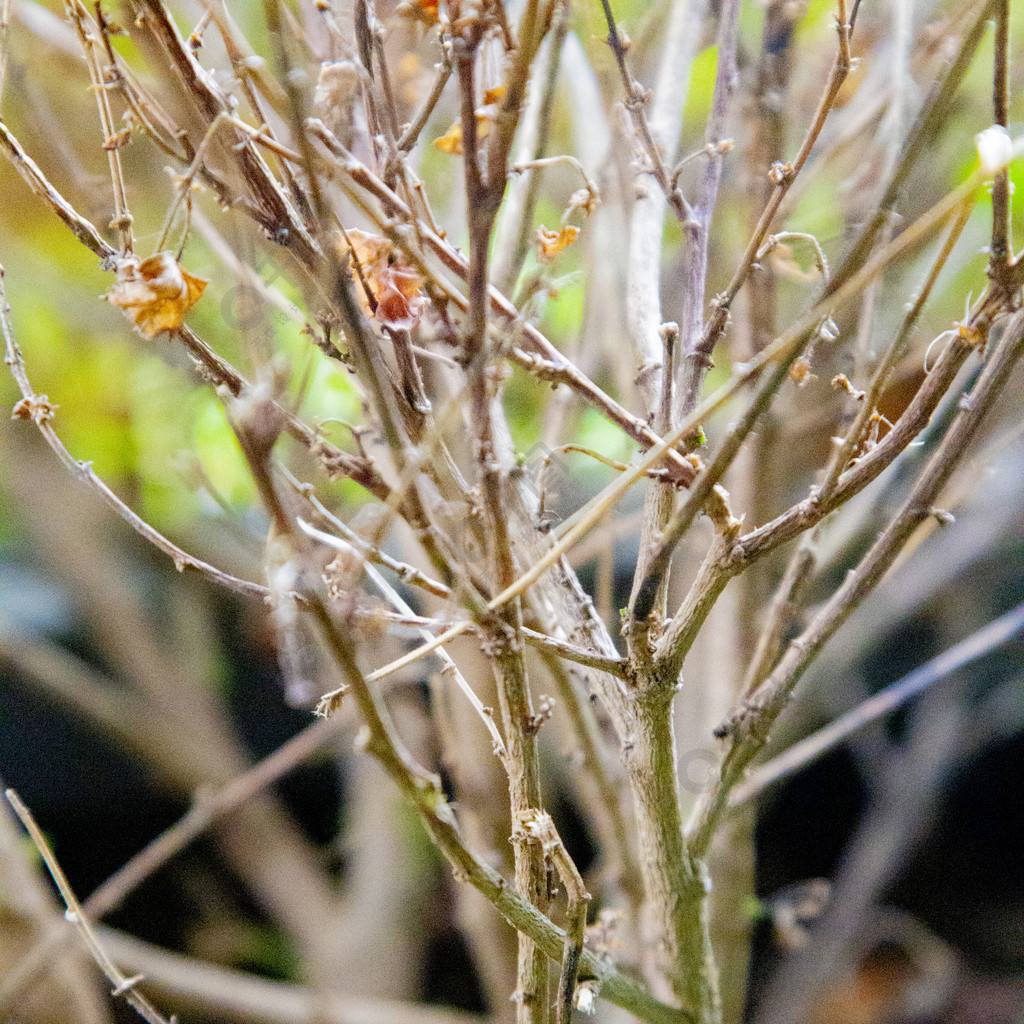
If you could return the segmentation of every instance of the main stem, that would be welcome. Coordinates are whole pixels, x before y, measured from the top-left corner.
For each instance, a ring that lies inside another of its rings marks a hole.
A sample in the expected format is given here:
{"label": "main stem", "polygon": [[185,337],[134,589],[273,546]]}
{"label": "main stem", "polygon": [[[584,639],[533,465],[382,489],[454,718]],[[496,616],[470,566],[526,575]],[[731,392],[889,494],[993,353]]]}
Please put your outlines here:
{"label": "main stem", "polygon": [[656,682],[638,692],[629,709],[629,736],[625,743],[625,761],[633,794],[642,874],[646,893],[644,936],[654,971],[648,971],[654,992],[677,1001],[684,1011],[702,1024],[718,1024],[720,1018],[717,977],[709,939],[707,913],[707,885],[703,864],[694,860],[685,846],[679,796],[675,742],[672,716],[675,687]]}

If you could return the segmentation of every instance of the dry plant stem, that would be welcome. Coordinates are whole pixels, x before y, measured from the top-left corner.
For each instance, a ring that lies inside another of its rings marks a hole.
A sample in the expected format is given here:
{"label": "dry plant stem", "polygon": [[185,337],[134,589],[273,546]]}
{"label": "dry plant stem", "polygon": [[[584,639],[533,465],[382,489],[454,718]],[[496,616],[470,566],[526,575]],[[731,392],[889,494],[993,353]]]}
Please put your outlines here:
{"label": "dry plant stem", "polygon": [[8,32],[10,21],[10,0],[2,0],[0,7],[0,112],[2,112],[2,104],[6,80],[8,48]]}
{"label": "dry plant stem", "polygon": [[[710,356],[727,323],[732,302],[750,273],[754,262],[788,189],[803,167],[818,138],[851,66],[849,41],[852,25],[848,17],[846,0],[838,0],[837,25],[838,51],[830,76],[804,139],[793,161],[779,169],[779,179],[742,256],[733,278],[723,293],[715,298],[713,312],[697,350],[698,354]],[[860,0],[855,0],[851,17],[855,18]]]}
{"label": "dry plant stem", "polygon": [[[643,190],[634,203],[631,216],[626,289],[626,319],[637,369],[637,384],[647,419],[656,416],[662,389],[663,363],[661,291],[661,262],[665,212],[667,202],[688,233],[694,215],[679,189],[668,180],[661,153],[673,158],[683,126],[679,110],[685,99],[690,69],[706,5],[705,0],[687,0],[671,6],[658,67],[650,121],[646,117],[639,83],[628,84],[620,42],[607,2],[604,7],[609,26],[609,40],[627,85],[627,107],[633,116],[635,128],[652,163],[659,190],[656,194]],[[652,515],[646,521],[657,527]],[[667,429],[667,419],[659,429]]]}
{"label": "dry plant stem", "polygon": [[[164,66],[172,70],[177,81],[192,101],[196,114],[207,129],[220,112],[231,113],[231,107],[227,97],[183,40],[166,6],[159,0],[132,0],[128,8],[140,30],[149,33],[159,48],[165,61]],[[243,179],[251,194],[250,211],[271,237],[282,238],[304,266],[315,263],[319,255],[318,249],[292,202],[275,178],[252,141],[243,135],[237,157]]]}
{"label": "dry plant stem", "polygon": [[[397,738],[378,705],[355,661],[355,653],[345,635],[338,629],[321,603],[311,600],[312,613],[322,627],[329,646],[343,670],[353,698],[367,726],[366,750],[377,758],[414,805],[434,842],[449,861],[457,878],[472,885],[486,897],[509,923],[532,938],[549,957],[561,961],[564,949],[564,933],[534,906],[515,892],[494,869],[472,855],[464,846],[451,808],[441,791],[438,780],[416,764]],[[693,1019],[655,999],[639,985],[619,972],[612,966],[584,949],[580,977],[594,977],[601,983],[601,995],[651,1024],[686,1024]]]}
{"label": "dry plant stem", "polygon": [[223,967],[154,946],[111,928],[97,927],[97,934],[115,962],[125,969],[144,974],[149,988],[166,1004],[193,1019],[193,1015],[227,1024],[484,1024],[485,1018],[453,1009],[418,1005],[390,1000],[359,997],[346,992],[329,994],[303,986],[272,981],[238,970]]}
{"label": "dry plant stem", "polygon": [[673,412],[673,420],[692,411],[697,402],[711,352],[701,347],[705,301],[710,225],[716,205],[724,158],[720,148],[737,76],[736,57],[738,34],[739,0],[725,0],[720,7],[716,76],[711,109],[705,130],[706,163],[692,217],[682,224],[687,251],[682,292],[684,315],[681,331],[681,350],[677,368],[678,384]]}
{"label": "dry plant stem", "polygon": [[430,91],[410,123],[406,125],[397,143],[397,148],[400,152],[407,153],[412,150],[435,108],[452,74],[452,68],[445,51],[441,62],[437,67],[437,73]]}
{"label": "dry plant stem", "polygon": [[[14,968],[6,971],[4,982],[19,969],[24,960],[22,952],[28,940],[35,938],[37,946],[40,939],[59,931],[61,935],[74,936],[73,930],[58,911],[52,890],[40,874],[35,851],[24,842],[23,832],[7,807],[0,804],[0,876],[3,880],[2,900],[7,942],[5,964]],[[46,992],[50,997],[59,1000],[64,1017],[78,1024],[112,1024],[107,998],[97,985],[93,966],[79,949],[47,958],[45,978],[35,991],[37,997]]]}
{"label": "dry plant stem", "polygon": [[558,835],[550,818],[546,816],[549,833],[543,844],[546,854],[562,880],[567,899],[564,947],[556,999],[556,1024],[571,1024],[577,980],[584,946],[587,917],[591,897],[576,866]]}
{"label": "dry plant stem", "polygon": [[114,249],[102,238],[96,228],[76,211],[51,184],[38,166],[24,150],[4,122],[0,119],[0,142],[7,157],[32,191],[44,201],[81,242],[102,259],[108,259],[116,254]]}
{"label": "dry plant stem", "polygon": [[891,379],[897,365],[904,356],[914,329],[942,269],[945,265],[971,214],[971,207],[965,206],[956,217],[930,270],[927,278],[905,316],[900,329],[885,355],[876,368],[866,392],[860,397],[857,412],[840,445],[833,452],[817,492],[823,497],[830,495],[844,469],[846,469],[861,443],[868,423],[885,388]]}
{"label": "dry plant stem", "polygon": [[941,77],[936,81],[903,145],[894,170],[876,212],[834,274],[826,293],[836,290],[865,262],[876,245],[879,234],[891,218],[914,165],[924,150],[940,137],[956,92],[973,59],[974,54],[984,35],[994,7],[1001,0],[987,0],[980,4],[975,17],[959,42],[956,52]]}
{"label": "dry plant stem", "polygon": [[[534,213],[539,192],[540,176],[532,173],[519,187],[513,186],[507,190],[502,216],[496,231],[495,251],[498,262],[493,275],[497,289],[503,292],[512,291],[529,251]],[[546,60],[535,69],[532,79],[534,89],[541,90],[535,101],[530,97],[530,105],[537,104],[535,130],[529,140],[526,161],[517,163],[513,170],[519,172],[527,168],[539,168],[548,146],[562,52],[569,25],[569,3],[565,0],[554,0],[552,25],[547,44]],[[500,243],[503,237],[513,242],[507,260],[502,256]],[[522,134],[526,134],[529,121],[525,121]],[[503,231],[503,221],[509,224],[507,231]]]}
{"label": "dry plant stem", "polygon": [[[504,168],[508,150],[496,150],[494,137],[501,129],[501,114],[494,127],[485,172],[479,161],[474,70],[478,47],[459,37],[453,43],[453,56],[460,85],[467,217],[470,243],[468,322],[464,342],[469,363],[467,370],[471,424],[488,537],[488,555],[492,577],[502,590],[515,583],[517,572],[509,539],[503,491],[504,478],[495,447],[489,353],[487,343],[488,279],[488,248],[496,214],[505,185]],[[498,625],[487,638],[497,683],[508,756],[506,762],[512,818],[542,808],[537,733],[521,640],[522,616],[518,599],[498,609]],[[516,992],[512,995],[519,1024],[543,1024],[550,1019],[547,958],[529,937],[520,933]],[[513,839],[516,885],[519,893],[535,906],[542,909],[546,901],[547,873],[542,844],[513,828]],[[524,22],[536,11],[536,0],[527,0]],[[501,159],[501,179],[497,179],[491,159]]]}
{"label": "dry plant stem", "polygon": [[[502,738],[494,722],[492,709],[484,706],[451,657],[444,648],[438,648],[435,653],[443,663],[446,675],[453,679],[484,723],[492,739],[495,753],[504,761],[509,757]],[[364,559],[363,570],[377,588],[394,608],[404,615],[415,616],[415,612],[377,570]],[[360,557],[358,550],[347,542],[318,530],[301,519],[296,519],[297,524],[306,535],[318,540],[337,550]],[[430,641],[434,637],[425,629],[419,629],[421,638]]]}
{"label": "dry plant stem", "polygon": [[[43,199],[79,240],[105,263],[116,255],[116,251],[101,237],[95,226],[77,212],[53,186],[0,120],[0,142],[12,164],[36,195]],[[283,410],[287,416],[289,432],[314,452],[330,474],[347,476],[359,483],[381,501],[388,502],[391,497],[390,488],[367,460],[345,453],[323,440],[315,430],[303,423],[289,411]],[[214,383],[226,385],[234,395],[240,394],[248,384],[245,378],[186,326],[176,333],[189,354]]]}
{"label": "dry plant stem", "polygon": [[[653,607],[654,598],[668,569],[673,552],[681,539],[738,453],[741,446],[761,415],[766,411],[778,390],[788,377],[789,368],[813,335],[810,328],[772,368],[745,409],[740,420],[729,428],[714,459],[701,474],[688,494],[686,500],[662,531],[662,537],[636,590],[636,599],[631,613],[634,621],[642,621],[648,617]],[[675,662],[679,669],[689,644],[677,644],[678,638],[671,626],[659,644],[660,651],[667,652],[676,647]],[[738,527],[739,523],[730,518],[724,528]]]}
{"label": "dry plant stem", "polygon": [[[801,9],[784,0],[770,0],[765,9],[761,54],[758,62],[754,101],[754,122],[751,140],[746,150],[751,197],[750,217],[752,231],[771,197],[772,185],[769,176],[771,166],[784,160],[787,119],[787,96],[792,60],[792,37]],[[771,265],[762,263],[750,278],[748,286],[748,310],[751,351],[757,352],[774,338],[776,331],[776,277]],[[798,181],[805,182],[810,175],[806,172]],[[789,201],[797,191],[791,187]]]}
{"label": "dry plant stem", "polygon": [[101,126],[104,133],[104,148],[107,153],[113,192],[114,216],[110,226],[117,229],[123,254],[132,253],[132,218],[129,212],[119,150],[121,144],[117,138],[108,93],[108,86],[103,64],[106,54],[101,40],[96,34],[106,37],[106,28],[99,3],[96,7],[99,24],[94,23],[80,0],[68,0],[65,6],[67,14],[73,22],[89,69],[92,90],[96,99]]}
{"label": "dry plant stem", "polygon": [[[352,728],[351,717],[341,714],[326,720],[320,720],[307,727],[261,761],[214,792],[198,791],[193,805],[185,815],[157,837],[96,888],[81,905],[89,919],[98,920],[119,907],[126,897],[206,830],[258,793],[263,791],[315,753],[336,742],[343,733]],[[0,1007],[20,993],[70,940],[72,934],[62,929],[40,941],[7,976],[0,987]]]}
{"label": "dry plant stem", "polygon": [[[542,981],[547,971],[537,972],[535,954],[562,960],[565,937],[527,896],[511,891],[498,872],[476,859],[463,844],[451,806],[442,792],[439,779],[416,762],[398,737],[387,710],[370,689],[369,680],[358,667],[355,650],[347,634],[338,628],[319,595],[306,594],[306,607],[323,632],[327,645],[342,671],[347,687],[364,723],[363,747],[378,760],[416,807],[433,841],[451,863],[457,878],[472,883],[534,946],[526,972],[521,959],[518,983]],[[281,541],[298,550],[299,540],[282,505],[269,471],[270,439],[255,432],[248,422],[235,421],[234,426],[260,494]],[[614,1001],[625,1001],[632,1013],[655,1024],[662,1020],[683,1024],[688,1019],[653,999],[634,983],[628,982],[612,968],[584,951],[583,968],[601,982],[603,994]],[[515,802],[517,786],[526,789],[529,766],[516,744],[521,743],[527,722],[521,720],[519,734],[507,728],[509,756],[510,792]],[[520,1011],[531,1019],[547,1019],[547,987],[536,993],[544,998],[522,1001]],[[501,662],[501,652],[496,656],[499,688],[511,690],[502,673],[516,669],[511,659]],[[521,847],[539,852],[546,889],[543,846],[538,842],[516,843],[517,854]],[[515,810],[527,814],[539,809],[538,802]],[[526,769],[523,779],[514,778],[520,764]],[[642,1008],[636,1005],[635,994],[642,993]]]}
{"label": "dry plant stem", "polygon": [[[823,313],[833,306],[837,307],[868,284],[897,253],[916,243],[923,233],[967,203],[977,187],[975,174],[856,271],[837,291],[818,302],[782,335],[759,353],[745,367],[744,378],[755,367],[762,367],[770,361],[776,362],[776,369],[764,382],[757,398],[745,412],[742,420],[724,441],[720,451],[704,476],[704,484],[698,483],[691,493],[711,493],[712,471],[718,479],[739,451],[740,444],[785,378],[778,371],[778,365],[788,366],[806,344]],[[677,628],[671,640],[666,635],[659,644],[660,652],[669,658],[674,644],[683,655],[704,619],[690,621],[689,616],[693,606],[688,600],[676,616]],[[662,543],[663,555],[652,559],[652,565],[665,571],[673,547],[700,508],[696,501],[688,500],[676,515]],[[880,449],[885,448],[891,460],[898,452],[893,450],[898,436],[907,444],[910,438],[894,430],[882,443],[843,477],[848,487],[856,479],[861,488],[867,481],[858,479],[866,466],[876,467]],[[638,606],[642,611],[657,589],[658,578],[650,571],[644,585],[637,593],[645,599]],[[802,502],[768,526],[778,531],[782,522],[806,511]],[[833,492],[820,506],[830,511],[839,505]],[[941,394],[932,386],[921,389],[917,398],[924,392],[937,401]],[[901,422],[920,422],[905,414]],[[805,520],[798,533],[814,524]],[[770,546],[775,547],[780,540],[776,536]],[[706,614],[712,604],[703,602]],[[757,554],[765,554],[769,548],[765,546]],[[785,540],[796,535],[787,532]],[[952,380],[943,378],[947,387]],[[853,493],[853,489],[846,491],[846,497]]]}
{"label": "dry plant stem", "polygon": [[[604,745],[596,719],[588,703],[581,698],[570,673],[558,659],[544,653],[544,662],[556,685],[559,703],[566,711],[583,769],[591,785],[583,783],[582,787],[595,828],[601,839],[601,847],[611,859],[611,871],[637,919],[643,903],[642,882],[623,810],[619,790],[609,774],[602,751]],[[587,789],[593,790],[589,797]]]}
{"label": "dry plant stem", "polygon": [[824,517],[874,480],[905,448],[924,427],[975,345],[961,338],[951,343],[896,425],[877,447],[848,470],[827,500],[822,500],[815,494],[792,507],[775,520],[739,538],[723,534],[708,553],[685,599],[659,644],[659,656],[665,665],[680,668],[685,655],[729,579],[741,572],[753,561],[764,556],[784,542],[817,525]]}
{"label": "dry plant stem", "polygon": [[[993,219],[990,249],[989,275],[998,285],[1007,290],[1012,287],[1010,229],[1010,196],[1009,173],[1005,167],[995,175],[992,187],[992,203]],[[995,27],[993,73],[993,123],[1008,129],[1008,90],[1009,0],[997,0],[995,12]]]}
{"label": "dry plant stem", "polygon": [[764,623],[757,640],[740,692],[746,698],[758,687],[774,666],[781,652],[784,633],[795,612],[796,606],[807,586],[815,567],[816,530],[810,530],[802,537],[785,570],[782,579],[775,590],[764,617]]}
{"label": "dry plant stem", "polygon": [[[653,135],[644,109],[647,97],[641,84],[635,80],[628,69],[625,58],[625,50],[608,0],[601,0],[603,12],[609,30],[608,43],[616,60],[626,95],[625,103],[647,156],[651,163],[651,172],[670,206],[682,224],[690,217],[690,208],[680,189],[674,185],[664,161],[661,150]],[[673,5],[674,10],[681,5]]]}
{"label": "dry plant stem", "polygon": [[452,597],[452,589],[428,576],[415,566],[399,561],[380,549],[378,545],[367,541],[339,519],[316,498],[312,485],[301,482],[280,462],[275,468],[275,472],[284,478],[292,488],[308,502],[310,506],[330,527],[334,529],[356,548],[366,560],[380,565],[393,571],[403,583],[416,586],[445,601]]}
{"label": "dry plant stem", "polygon": [[604,656],[534,630],[524,627],[522,631],[524,641],[544,653],[624,679],[628,677],[628,665],[625,659]]}
{"label": "dry plant stem", "polygon": [[691,847],[697,855],[705,851],[726,807],[730,791],[739,782],[751,760],[763,746],[773,724],[788,703],[794,687],[821,648],[879,583],[897,554],[932,512],[942,489],[964,455],[985,414],[993,407],[1024,349],[1024,315],[1018,312],[1005,322],[999,342],[990,353],[975,387],[961,398],[956,417],[932,458],[922,471],[899,514],[879,536],[855,570],[815,616],[798,639],[791,643],[782,659],[748,703],[736,723],[732,741],[710,791],[700,800],[689,831]]}
{"label": "dry plant stem", "polygon": [[196,569],[214,582],[246,596],[267,597],[268,591],[263,585],[237,578],[185,552],[140,517],[128,506],[95,474],[90,463],[75,459],[65,447],[50,423],[55,408],[45,395],[37,395],[28,378],[20,348],[16,342],[9,316],[9,310],[4,283],[4,270],[0,265],[0,320],[5,346],[5,360],[21,392],[25,418],[31,418],[47,443],[63,464],[73,475],[96,490],[107,504],[135,531],[172,559],[179,572],[187,568]]}
{"label": "dry plant stem", "polygon": [[[855,295],[897,255],[913,245],[960,206],[971,200],[983,177],[977,172],[933,207],[849,278],[835,294],[820,301],[753,359],[738,369],[734,376],[700,404],[692,414],[634,462],[603,491],[556,529],[554,543],[510,586],[487,602],[486,608],[492,611],[525,591],[560,560],[578,539],[604,518],[626,492],[664,457],[665,453],[690,434],[773,361],[786,357],[803,342],[806,333],[824,315],[824,311]],[[954,340],[898,424],[875,449],[843,474],[839,488],[827,504],[810,497],[768,524],[744,536],[731,547],[726,571],[736,574],[747,559],[759,557],[811,527],[877,476],[924,425],[970,349]],[[472,627],[469,619],[367,676],[370,681],[382,678],[407,666]]]}
{"label": "dry plant stem", "polygon": [[109,957],[97,938],[69,883],[40,829],[28,809],[14,790],[8,789],[5,795],[40,854],[67,907],[69,920],[75,925],[95,962],[114,986],[113,995],[123,998],[148,1024],[169,1024],[166,1020],[134,987],[143,979],[125,977]]}
{"label": "dry plant stem", "polygon": [[[561,353],[536,327],[523,321],[514,305],[496,289],[489,288],[491,309],[511,328],[521,333],[532,352],[520,353],[513,345],[506,354],[512,361],[547,381],[563,384],[616,425],[646,450],[661,440],[645,420],[635,416],[606,394]],[[465,280],[470,278],[468,261],[426,225],[415,220],[407,205],[378,178],[344,149],[322,124],[314,120],[308,123],[311,133],[323,142],[340,161],[340,169],[357,185],[378,199],[389,214],[405,222],[413,221],[418,236],[449,270]],[[696,473],[673,450],[668,456],[673,470],[685,485]],[[409,249],[407,239],[395,232],[394,239],[415,262],[417,254]],[[465,310],[470,303],[456,293],[448,296]]]}
{"label": "dry plant stem", "polygon": [[729,795],[729,808],[734,807],[759,795],[768,787],[809,765],[861,728],[900,707],[912,698],[974,661],[984,657],[999,647],[1017,638],[1024,629],[1024,605],[1020,605],[982,628],[964,640],[864,701],[826,726],[796,743],[784,752],[753,771]]}

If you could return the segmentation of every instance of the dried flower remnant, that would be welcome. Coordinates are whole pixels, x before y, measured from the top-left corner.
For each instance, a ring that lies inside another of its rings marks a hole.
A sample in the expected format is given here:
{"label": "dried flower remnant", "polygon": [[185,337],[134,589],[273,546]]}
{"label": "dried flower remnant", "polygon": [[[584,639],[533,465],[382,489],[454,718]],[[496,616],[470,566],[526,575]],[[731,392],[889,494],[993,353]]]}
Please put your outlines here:
{"label": "dried flower remnant", "polygon": [[189,273],[183,269],[172,252],[164,251],[140,261],[136,255],[125,256],[118,261],[116,273],[118,282],[103,296],[109,302],[121,308],[144,338],[152,339],[164,331],[173,331],[182,328],[184,316],[200,298],[208,282]]}
{"label": "dried flower remnant", "polygon": [[789,372],[789,377],[798,387],[803,388],[807,386],[811,381],[817,379],[816,375],[811,372],[811,361],[805,357],[799,357],[791,366]]}
{"label": "dried flower remnant", "polygon": [[573,243],[578,236],[579,228],[567,224],[557,231],[551,230],[542,225],[538,229],[536,237],[538,249],[538,260],[543,263],[550,263],[569,245]]}
{"label": "dried flower remnant", "polygon": [[[427,301],[422,291],[423,277],[406,262],[388,239],[356,229],[348,229],[346,233],[351,246],[356,280],[356,291],[360,302],[367,315],[382,323],[393,327],[410,328],[418,323]],[[343,252],[347,250],[342,239]]]}
{"label": "dried flower remnant", "polygon": [[59,405],[50,402],[47,394],[35,394],[21,399],[12,408],[12,419],[30,419],[38,426],[52,419]]}

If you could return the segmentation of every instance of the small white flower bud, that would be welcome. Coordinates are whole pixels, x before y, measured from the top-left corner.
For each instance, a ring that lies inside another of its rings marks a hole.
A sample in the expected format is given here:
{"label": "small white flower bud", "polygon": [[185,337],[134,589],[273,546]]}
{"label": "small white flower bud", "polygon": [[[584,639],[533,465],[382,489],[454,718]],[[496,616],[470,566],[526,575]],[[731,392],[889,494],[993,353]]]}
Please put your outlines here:
{"label": "small white flower bud", "polygon": [[986,174],[993,175],[1004,169],[1009,163],[1013,156],[1013,143],[1005,127],[998,125],[993,125],[978,133],[975,137],[975,141],[982,167]]}

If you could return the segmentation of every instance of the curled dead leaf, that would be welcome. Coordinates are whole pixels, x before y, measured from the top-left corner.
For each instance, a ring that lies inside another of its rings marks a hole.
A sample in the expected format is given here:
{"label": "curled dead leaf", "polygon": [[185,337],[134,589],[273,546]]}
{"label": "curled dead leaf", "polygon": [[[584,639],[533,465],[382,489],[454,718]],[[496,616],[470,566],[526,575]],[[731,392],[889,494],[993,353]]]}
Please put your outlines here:
{"label": "curled dead leaf", "polygon": [[803,269],[795,258],[792,248],[784,244],[779,244],[772,250],[770,261],[773,269],[779,274],[798,281],[816,283],[821,275],[817,266],[812,266],[808,269]]}
{"label": "curled dead leaf", "polygon": [[[449,155],[460,155],[464,154],[463,139],[463,134],[461,122],[454,122],[444,134],[435,140],[433,144],[436,148]],[[484,140],[489,134],[494,122],[495,110],[482,107],[476,111],[477,135],[478,142]]]}
{"label": "curled dead leaf", "polygon": [[[410,328],[418,323],[426,302],[422,289],[424,279],[402,256],[389,239],[356,229],[348,229],[346,233],[351,244],[356,293],[365,313],[382,323],[395,327]],[[347,249],[342,238],[342,249]]]}
{"label": "curled dead leaf", "polygon": [[542,225],[538,229],[536,237],[539,262],[546,263],[553,261],[558,254],[575,241],[579,233],[579,228],[567,224],[557,231],[551,230]]}
{"label": "curled dead leaf", "polygon": [[117,261],[115,285],[103,296],[109,302],[121,308],[144,338],[151,339],[163,331],[172,331],[183,327],[183,317],[200,298],[208,282],[185,271],[171,252],[164,251],[140,261],[134,254],[123,257]]}

